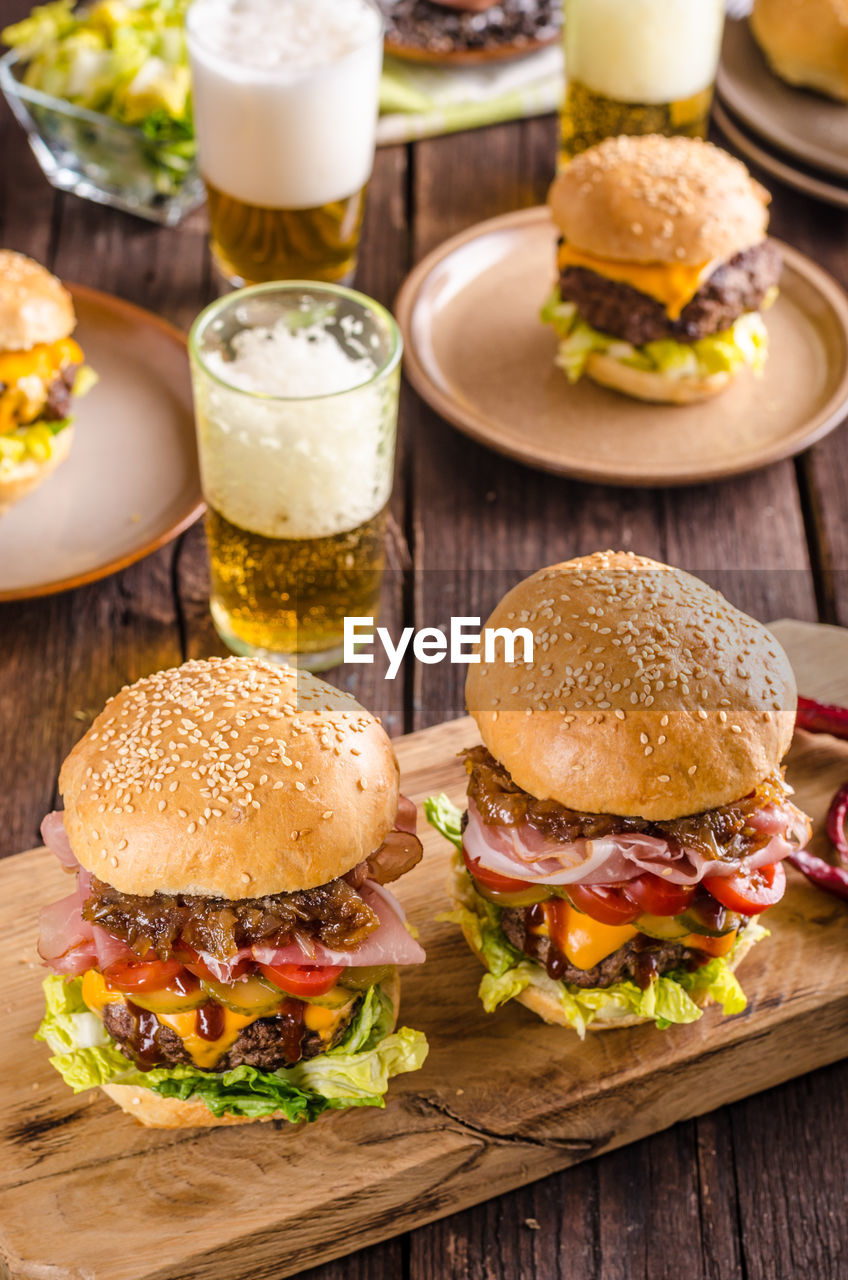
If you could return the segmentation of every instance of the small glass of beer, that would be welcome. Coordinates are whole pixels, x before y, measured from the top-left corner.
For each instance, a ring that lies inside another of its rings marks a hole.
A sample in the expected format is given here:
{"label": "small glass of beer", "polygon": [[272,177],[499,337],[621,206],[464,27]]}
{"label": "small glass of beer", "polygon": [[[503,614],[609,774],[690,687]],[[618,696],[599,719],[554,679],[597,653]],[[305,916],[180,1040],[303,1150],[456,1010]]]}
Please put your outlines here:
{"label": "small glass of beer", "polygon": [[202,484],[207,506],[206,528],[211,562],[211,613],[217,631],[230,650],[322,671],[341,660],[345,615],[377,618],[383,569],[386,510],[393,479],[402,342],[394,317],[373,300],[341,286],[291,282],[258,285],[225,295],[202,311],[192,327],[189,344]]}
{"label": "small glass of beer", "polygon": [[373,166],[383,34],[382,16],[372,0],[193,0],[188,12],[187,29],[199,165],[207,189],[211,245],[215,266],[232,286],[276,280],[303,279],[350,283],[354,273],[367,184]]}
{"label": "small glass of beer", "polygon": [[723,29],[725,0],[564,0],[565,26],[566,89],[561,116],[561,164],[610,135],[658,133],[705,137]]}

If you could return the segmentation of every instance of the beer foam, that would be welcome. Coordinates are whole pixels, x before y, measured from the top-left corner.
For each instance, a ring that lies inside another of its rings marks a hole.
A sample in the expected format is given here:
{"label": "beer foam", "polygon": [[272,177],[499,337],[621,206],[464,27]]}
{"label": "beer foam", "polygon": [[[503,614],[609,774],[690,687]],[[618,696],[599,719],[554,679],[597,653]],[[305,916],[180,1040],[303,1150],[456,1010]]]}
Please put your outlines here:
{"label": "beer foam", "polygon": [[314,209],[352,196],[366,185],[373,164],[379,80],[382,60],[382,19],[368,0],[193,0],[187,24],[199,166],[204,177],[222,193],[260,209]]}
{"label": "beer foam", "polygon": [[206,49],[243,68],[276,69],[289,68],[298,74],[334,62],[374,38],[381,30],[381,17],[366,0],[194,0],[191,10],[190,29]]}
{"label": "beer foam", "polygon": [[675,4],[664,0],[570,0],[565,28],[566,74],[594,92],[620,102],[635,104],[669,103],[694,96],[712,84],[716,69],[724,17],[724,0],[684,0]]}
{"label": "beer foam", "polygon": [[[328,536],[349,530],[374,517],[388,501],[392,482],[399,367],[380,380],[372,381],[377,365],[354,331],[345,335],[346,346],[360,349],[355,359],[348,356],[330,332],[317,325],[291,330],[280,320],[273,327],[245,330],[233,340],[234,358],[228,361],[214,351],[203,354],[206,368],[229,387],[196,373],[194,386],[204,495],[211,506],[239,528],[273,538],[308,538]],[[265,399],[275,397],[319,397],[314,399]]]}

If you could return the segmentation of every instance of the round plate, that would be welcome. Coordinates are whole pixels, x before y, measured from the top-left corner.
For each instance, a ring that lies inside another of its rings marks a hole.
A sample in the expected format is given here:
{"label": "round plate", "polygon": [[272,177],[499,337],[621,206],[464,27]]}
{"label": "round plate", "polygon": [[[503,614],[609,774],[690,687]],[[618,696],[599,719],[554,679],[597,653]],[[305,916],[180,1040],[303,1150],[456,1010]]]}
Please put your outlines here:
{"label": "round plate", "polygon": [[583,480],[631,486],[676,485],[713,480],[752,470],[801,451],[835,427],[848,409],[848,298],[826,273],[793,248],[781,244],[785,262],[778,301],[766,314],[772,351],[761,380],[746,370],[722,394],[710,400],[682,407],[642,403],[582,379],[572,387],[554,363],[556,335],[539,321],[539,311],[555,279],[556,233],[545,206],[493,218],[446,242],[414,268],[399,293],[395,310],[404,335],[406,375],[426,401],[458,428],[489,447],[534,466]]}
{"label": "round plate", "polygon": [[521,44],[505,44],[482,49],[457,49],[440,53],[436,53],[417,46],[399,43],[386,39],[385,44],[385,52],[396,58],[411,62],[433,65],[476,65],[519,58],[535,52],[558,42],[561,38],[561,33],[556,33],[548,38],[529,41]]}
{"label": "round plate", "polygon": [[85,584],[124,568],[166,544],[199,517],[203,510],[197,460],[186,343],[179,331],[153,315],[112,296],[70,284],[78,321],[74,335],[101,381],[74,406],[75,436],[69,458],[35,491],[0,517],[0,601],[44,595]]}
{"label": "round plate", "polygon": [[848,208],[848,184],[840,185],[817,172],[806,170],[796,163],[790,163],[776,154],[766,150],[748,135],[716,100],[712,108],[712,118],[732,145],[736,147],[747,159],[755,163],[768,173],[786,184],[815,198],[842,208]]}
{"label": "round plate", "polygon": [[770,142],[797,157],[806,163],[848,179],[848,106],[813,92],[793,87],[777,77],[770,69],[749,28],[747,20],[726,22],[720,65],[716,81],[717,92],[745,125]]}

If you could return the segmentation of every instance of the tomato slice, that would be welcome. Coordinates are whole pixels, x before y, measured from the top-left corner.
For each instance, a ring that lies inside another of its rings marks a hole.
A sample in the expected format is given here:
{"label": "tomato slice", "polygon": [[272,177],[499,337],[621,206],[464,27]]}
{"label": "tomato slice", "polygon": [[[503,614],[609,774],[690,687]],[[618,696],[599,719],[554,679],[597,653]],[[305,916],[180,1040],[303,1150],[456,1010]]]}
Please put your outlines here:
{"label": "tomato slice", "polygon": [[120,960],[114,962],[103,970],[103,975],[108,985],[123,991],[136,992],[159,990],[169,985],[179,976],[183,968],[182,964],[177,959],[157,960],[148,961],[132,961]]}
{"label": "tomato slice", "polygon": [[759,913],[779,902],[785,892],[786,876],[782,861],[750,871],[742,870],[730,876],[715,875],[705,879],[704,885],[715,899],[731,911],[747,916]]}
{"label": "tomato slice", "polygon": [[642,912],[640,905],[628,897],[623,887],[617,886],[613,887],[597,885],[569,885],[567,891],[570,899],[575,907],[593,919],[605,924],[620,925],[632,923]]}
{"label": "tomato slice", "polygon": [[645,873],[627,882],[624,888],[628,897],[638,904],[644,912],[657,916],[675,916],[687,910],[695,894],[694,887],[670,883],[662,877],[651,873]]}
{"label": "tomato slice", "polygon": [[288,994],[298,997],[322,996],[335,985],[345,966],[337,965],[313,966],[297,964],[283,964],[277,965],[259,964],[258,968],[269,981]]}
{"label": "tomato slice", "polygon": [[473,877],[483,886],[497,892],[513,893],[539,887],[532,882],[506,876],[490,870],[482,865],[479,860],[470,856],[463,845],[462,854],[466,867]]}

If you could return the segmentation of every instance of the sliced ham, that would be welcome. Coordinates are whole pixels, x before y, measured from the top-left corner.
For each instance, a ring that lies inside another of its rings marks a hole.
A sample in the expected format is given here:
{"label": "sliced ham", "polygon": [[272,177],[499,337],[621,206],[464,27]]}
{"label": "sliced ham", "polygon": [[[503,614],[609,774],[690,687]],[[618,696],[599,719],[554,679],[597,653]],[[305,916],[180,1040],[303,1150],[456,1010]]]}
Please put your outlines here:
{"label": "sliced ham", "polygon": [[625,832],[593,840],[583,839],[568,843],[553,840],[526,824],[516,828],[484,823],[473,801],[469,801],[468,822],[463,838],[467,853],[488,870],[534,883],[558,885],[577,884],[597,885],[623,883],[647,871],[678,885],[693,885],[712,875],[731,875],[743,867],[750,870],[782,860],[804,844],[810,832],[805,817],[791,804],[768,806],[750,819],[750,825],[772,837],[764,847],[747,858],[717,861],[691,848],[675,850],[661,837]]}
{"label": "sliced ham", "polygon": [[64,825],[64,816],[63,811],[53,811],[45,817],[41,825],[41,834],[45,845],[57,858],[66,869],[76,870],[79,864],[72,850]]}

